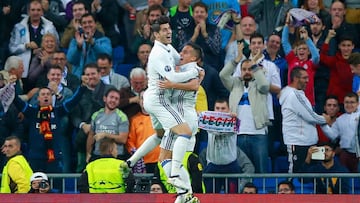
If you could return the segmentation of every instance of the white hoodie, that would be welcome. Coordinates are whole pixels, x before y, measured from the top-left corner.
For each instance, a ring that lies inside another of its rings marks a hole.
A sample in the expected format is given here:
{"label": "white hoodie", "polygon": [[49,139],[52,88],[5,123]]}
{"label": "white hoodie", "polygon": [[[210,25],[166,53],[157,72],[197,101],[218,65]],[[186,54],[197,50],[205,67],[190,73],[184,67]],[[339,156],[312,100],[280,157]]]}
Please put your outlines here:
{"label": "white hoodie", "polygon": [[317,132],[315,124],[326,124],[325,118],[315,113],[312,108],[311,104],[305,95],[304,91],[295,89],[294,87],[287,86],[281,90],[279,101],[281,105],[281,109],[283,118],[282,125],[284,143],[288,145],[309,146],[318,143],[318,137]]}

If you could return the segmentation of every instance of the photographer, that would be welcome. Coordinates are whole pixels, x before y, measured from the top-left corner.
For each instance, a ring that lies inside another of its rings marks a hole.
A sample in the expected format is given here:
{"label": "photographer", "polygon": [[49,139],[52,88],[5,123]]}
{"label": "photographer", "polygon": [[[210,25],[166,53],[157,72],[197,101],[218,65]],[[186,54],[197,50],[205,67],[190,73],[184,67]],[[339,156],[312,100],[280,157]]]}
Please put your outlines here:
{"label": "photographer", "polygon": [[96,21],[94,16],[90,14],[84,14],[81,18],[80,22],[81,28],[76,31],[73,39],[71,40],[67,54],[68,61],[72,66],[72,73],[80,78],[81,74],[82,74],[84,65],[92,62],[96,61],[96,58],[99,53],[105,53],[111,56],[112,52],[111,42],[110,39],[105,36],[101,32],[97,30],[96,25]]}
{"label": "photographer", "polygon": [[52,191],[50,188],[50,186],[47,175],[45,173],[39,172],[34,172],[30,179],[31,187],[30,191],[27,193],[52,193]]}
{"label": "photographer", "polygon": [[[303,166],[303,172],[316,173],[326,174],[327,173],[348,173],[348,170],[337,161],[334,159],[335,155],[335,144],[328,142],[322,143],[317,146],[311,146],[308,150],[307,156],[305,160],[305,164]],[[349,193],[349,180],[346,178],[342,178],[333,177],[329,178],[316,178],[316,194],[345,194]],[[312,178],[304,179],[304,182],[314,182]]]}

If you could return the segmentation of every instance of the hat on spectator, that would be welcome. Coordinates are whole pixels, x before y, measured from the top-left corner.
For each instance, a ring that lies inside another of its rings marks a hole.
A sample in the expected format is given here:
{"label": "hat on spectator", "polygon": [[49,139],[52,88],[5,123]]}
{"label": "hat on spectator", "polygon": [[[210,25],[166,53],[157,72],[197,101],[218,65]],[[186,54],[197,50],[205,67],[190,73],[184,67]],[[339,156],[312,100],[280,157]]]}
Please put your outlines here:
{"label": "hat on spectator", "polygon": [[30,179],[30,183],[31,182],[35,180],[44,180],[48,181],[48,178],[46,174],[41,172],[37,172],[33,173],[33,174]]}
{"label": "hat on spectator", "polygon": [[360,64],[360,53],[352,53],[348,59],[348,63],[352,65],[355,65]]}

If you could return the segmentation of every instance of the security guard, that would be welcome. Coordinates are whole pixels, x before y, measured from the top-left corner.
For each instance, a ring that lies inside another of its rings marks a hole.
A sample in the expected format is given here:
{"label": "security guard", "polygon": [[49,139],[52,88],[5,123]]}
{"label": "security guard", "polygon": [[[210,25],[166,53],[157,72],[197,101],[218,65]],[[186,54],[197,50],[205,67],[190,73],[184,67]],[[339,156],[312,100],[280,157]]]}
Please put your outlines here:
{"label": "security guard", "polygon": [[6,164],[3,169],[2,176],[1,184],[1,188],[0,193],[27,193],[30,189],[30,177],[32,176],[33,172],[31,168],[25,158],[21,153],[21,143],[18,137],[14,136],[10,136],[5,139],[4,145],[2,147],[2,153],[4,153],[8,159]]}
{"label": "security guard", "polygon": [[116,159],[118,153],[117,150],[117,146],[114,140],[107,138],[103,138],[100,142],[99,150],[101,155],[97,158],[87,164],[86,168],[80,178],[78,186],[81,193],[132,193],[134,186],[134,178],[130,170],[124,169],[119,166],[125,161]]}
{"label": "security guard", "polygon": [[[186,169],[189,174],[191,182],[192,189],[194,193],[205,193],[205,187],[202,178],[202,172],[203,168],[202,165],[199,160],[198,155],[190,151],[186,152],[186,153],[182,163],[184,168]],[[159,161],[157,167],[155,170],[154,176],[159,180],[160,180],[164,187],[167,191],[167,193],[176,193],[176,188],[172,185],[168,183],[167,182],[167,178],[165,172],[160,163]]]}

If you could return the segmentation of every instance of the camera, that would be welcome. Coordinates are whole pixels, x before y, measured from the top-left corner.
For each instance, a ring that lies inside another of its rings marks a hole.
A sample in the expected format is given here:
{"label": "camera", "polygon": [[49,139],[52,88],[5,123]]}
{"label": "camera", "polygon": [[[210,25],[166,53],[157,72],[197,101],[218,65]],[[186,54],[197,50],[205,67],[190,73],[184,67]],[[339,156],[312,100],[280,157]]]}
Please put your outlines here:
{"label": "camera", "polygon": [[150,191],[150,180],[143,178],[145,179],[137,179],[135,184],[135,188],[134,189],[135,193],[149,193]]}
{"label": "camera", "polygon": [[81,37],[82,35],[86,40],[87,37],[85,33],[83,28],[80,26],[79,28],[78,26],[78,31]]}
{"label": "camera", "polygon": [[42,180],[39,184],[39,188],[44,189],[45,189],[49,186],[47,181],[46,180]]}

